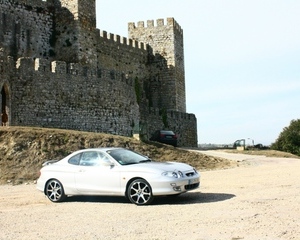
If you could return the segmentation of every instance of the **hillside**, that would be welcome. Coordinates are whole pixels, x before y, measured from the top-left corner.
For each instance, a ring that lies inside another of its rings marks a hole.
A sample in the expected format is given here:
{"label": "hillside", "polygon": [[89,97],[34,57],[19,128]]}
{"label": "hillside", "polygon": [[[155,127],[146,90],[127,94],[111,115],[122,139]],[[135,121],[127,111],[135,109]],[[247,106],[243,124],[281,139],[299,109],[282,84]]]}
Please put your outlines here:
{"label": "hillside", "polygon": [[236,164],[228,160],[213,157],[153,142],[145,143],[132,138],[125,137],[107,134],[55,129],[20,127],[1,127],[0,132],[0,183],[7,183],[8,181],[16,184],[37,179],[39,170],[44,161],[54,159],[60,159],[66,156],[70,153],[76,150],[85,148],[102,147],[111,146],[128,148],[146,155],[155,160],[160,161],[178,161],[190,164],[200,170],[221,169],[235,166]]}

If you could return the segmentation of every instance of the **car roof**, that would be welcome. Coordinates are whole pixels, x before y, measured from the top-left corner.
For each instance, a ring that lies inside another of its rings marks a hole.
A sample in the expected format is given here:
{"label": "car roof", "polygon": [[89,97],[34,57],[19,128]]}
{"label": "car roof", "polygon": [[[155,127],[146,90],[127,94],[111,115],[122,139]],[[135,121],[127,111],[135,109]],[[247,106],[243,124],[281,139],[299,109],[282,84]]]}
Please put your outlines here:
{"label": "car roof", "polygon": [[76,152],[81,152],[90,151],[94,151],[92,150],[97,151],[97,150],[99,151],[103,151],[105,152],[111,150],[120,149],[124,149],[126,148],[118,147],[99,147],[95,148],[89,148],[77,150]]}
{"label": "car roof", "polygon": [[[91,148],[81,149],[71,152],[67,157],[71,156],[72,154],[72,156],[80,153],[91,151],[97,151],[106,152],[110,150],[120,149],[124,149],[126,148],[116,147],[99,147],[97,148]],[[129,150],[128,148],[127,150]]]}

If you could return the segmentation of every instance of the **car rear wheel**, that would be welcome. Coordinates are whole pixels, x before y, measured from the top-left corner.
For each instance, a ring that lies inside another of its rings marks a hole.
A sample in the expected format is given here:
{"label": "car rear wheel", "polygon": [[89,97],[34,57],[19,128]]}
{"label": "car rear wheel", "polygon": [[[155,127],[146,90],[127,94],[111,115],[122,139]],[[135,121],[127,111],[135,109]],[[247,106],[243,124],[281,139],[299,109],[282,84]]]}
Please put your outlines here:
{"label": "car rear wheel", "polygon": [[64,192],[63,186],[58,180],[54,179],[53,179],[49,181],[48,181],[45,188],[45,193],[49,200],[53,202],[60,202],[64,200],[66,196]]}
{"label": "car rear wheel", "polygon": [[135,180],[129,184],[127,191],[127,196],[130,201],[131,202],[137,205],[145,205],[150,204],[153,200],[152,190],[150,184],[146,181],[142,179],[137,179]]}

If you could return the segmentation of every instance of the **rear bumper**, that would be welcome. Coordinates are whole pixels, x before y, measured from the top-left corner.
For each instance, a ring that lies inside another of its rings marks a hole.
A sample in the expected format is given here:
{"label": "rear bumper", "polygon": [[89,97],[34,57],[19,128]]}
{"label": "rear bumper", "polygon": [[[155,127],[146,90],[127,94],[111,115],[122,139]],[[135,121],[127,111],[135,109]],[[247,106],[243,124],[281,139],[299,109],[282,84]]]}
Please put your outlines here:
{"label": "rear bumper", "polygon": [[171,140],[173,139],[167,140],[166,140],[162,139],[164,140],[159,140],[159,142],[170,145],[177,146],[177,140]]}

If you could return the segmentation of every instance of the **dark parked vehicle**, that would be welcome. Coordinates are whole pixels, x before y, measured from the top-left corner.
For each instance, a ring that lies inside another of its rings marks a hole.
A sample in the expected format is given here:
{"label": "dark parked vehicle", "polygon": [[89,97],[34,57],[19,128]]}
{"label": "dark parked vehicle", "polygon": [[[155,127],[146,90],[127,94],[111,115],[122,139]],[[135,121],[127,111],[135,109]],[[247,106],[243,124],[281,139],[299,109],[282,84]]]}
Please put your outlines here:
{"label": "dark parked vehicle", "polygon": [[167,130],[157,130],[152,136],[150,139],[151,141],[155,141],[167,144],[172,145],[175,147],[177,146],[177,136],[173,131]]}

